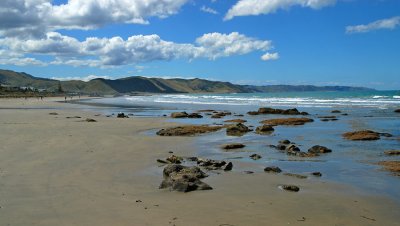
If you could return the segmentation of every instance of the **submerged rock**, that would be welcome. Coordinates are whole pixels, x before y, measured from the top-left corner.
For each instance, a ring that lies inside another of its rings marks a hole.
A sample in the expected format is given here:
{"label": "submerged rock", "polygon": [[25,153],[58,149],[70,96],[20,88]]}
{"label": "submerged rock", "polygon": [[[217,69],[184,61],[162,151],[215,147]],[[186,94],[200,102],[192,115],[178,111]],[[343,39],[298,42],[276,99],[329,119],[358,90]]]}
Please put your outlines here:
{"label": "submerged rock", "polygon": [[263,125],[256,128],[256,133],[259,134],[263,135],[266,134],[271,134],[274,130],[274,128],[272,126],[268,125]]}
{"label": "submerged rock", "polygon": [[231,122],[238,123],[243,123],[247,122],[247,120],[241,119],[234,119],[230,120],[227,120],[223,122],[229,122],[227,123]]}
{"label": "submerged rock", "polygon": [[254,160],[257,160],[262,158],[263,157],[257,154],[253,154],[249,156],[251,157],[250,158]]}
{"label": "submerged rock", "polygon": [[204,117],[200,114],[196,113],[192,113],[187,116],[189,118],[202,118]]}
{"label": "submerged rock", "polygon": [[308,118],[280,118],[276,119],[272,119],[261,121],[260,123],[266,124],[271,126],[286,125],[303,125],[306,123],[312,122],[315,120]]}
{"label": "submerged rock", "polygon": [[220,147],[223,149],[227,149],[227,150],[231,149],[235,149],[244,148],[245,146],[244,144],[238,143],[232,143],[228,144],[225,144]]}
{"label": "submerged rock", "polygon": [[263,107],[265,108],[259,108],[258,111],[251,111],[247,113],[250,115],[267,114],[275,114],[292,115],[308,115],[308,113],[306,112],[301,112],[296,109],[297,108],[289,109],[285,109],[287,110],[282,109],[278,109]]}
{"label": "submerged rock", "polygon": [[232,136],[241,136],[250,131],[252,131],[252,130],[248,128],[248,127],[241,123],[236,123],[238,124],[228,126],[226,130],[227,135]]}
{"label": "submerged rock", "polygon": [[84,121],[89,122],[98,122],[96,120],[89,118],[88,118]]}
{"label": "submerged rock", "polygon": [[306,179],[307,177],[307,176],[299,174],[289,173],[284,173],[284,175],[298,178],[299,179]]}
{"label": "submerged rock", "polygon": [[386,133],[380,133],[369,130],[361,130],[363,131],[348,132],[343,134],[343,136],[345,139],[352,140],[379,140],[380,138],[380,136],[390,137],[393,135]]}
{"label": "submerged rock", "polygon": [[385,170],[389,171],[394,173],[395,175],[400,176],[400,161],[380,161],[382,162],[378,162],[378,166],[379,165],[383,166]]}
{"label": "submerged rock", "polygon": [[169,188],[172,190],[182,192],[188,192],[198,190],[210,190],[213,188],[199,179],[201,179],[207,176],[201,169],[195,166],[191,167],[188,167],[180,165],[172,164],[174,165],[169,165],[164,168],[163,173],[164,179],[158,188],[162,189]]}
{"label": "submerged rock", "polygon": [[397,109],[393,112],[397,113],[400,113],[400,109]]}
{"label": "submerged rock", "polygon": [[318,172],[313,172],[311,173],[313,176],[320,177],[322,176],[322,173]]}
{"label": "submerged rock", "polygon": [[162,129],[156,133],[157,135],[162,136],[192,136],[194,135],[206,133],[213,132],[217,131],[223,128],[222,126],[217,126],[199,125],[191,125],[187,126],[182,126],[170,128]]}

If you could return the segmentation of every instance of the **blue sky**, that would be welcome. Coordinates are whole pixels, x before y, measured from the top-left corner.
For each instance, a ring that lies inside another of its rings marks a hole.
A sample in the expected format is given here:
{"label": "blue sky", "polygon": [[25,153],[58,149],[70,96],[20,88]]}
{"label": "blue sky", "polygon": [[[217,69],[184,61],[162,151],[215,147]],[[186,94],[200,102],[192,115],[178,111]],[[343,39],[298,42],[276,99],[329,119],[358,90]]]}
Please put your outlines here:
{"label": "blue sky", "polygon": [[38,76],[52,78],[78,78],[85,79],[97,77],[116,78],[137,75],[159,77],[178,77],[189,78],[196,77],[245,84],[300,84],[365,86],[380,89],[400,89],[400,4],[399,0],[289,0],[282,2],[251,0],[178,0],[174,1],[162,0],[105,0],[103,5],[94,0],[51,1],[47,0],[3,0],[0,5],[0,68],[26,72]]}

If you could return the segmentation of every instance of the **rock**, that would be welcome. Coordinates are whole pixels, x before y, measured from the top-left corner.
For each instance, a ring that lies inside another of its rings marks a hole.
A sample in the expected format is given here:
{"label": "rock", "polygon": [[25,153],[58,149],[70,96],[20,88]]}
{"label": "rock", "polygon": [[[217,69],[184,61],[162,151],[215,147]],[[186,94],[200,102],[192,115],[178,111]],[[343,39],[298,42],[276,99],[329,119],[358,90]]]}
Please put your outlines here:
{"label": "rock", "polygon": [[198,157],[187,157],[187,160],[197,162],[198,161]]}
{"label": "rock", "polygon": [[260,123],[266,124],[271,126],[286,125],[303,125],[306,123],[312,122],[315,120],[308,118],[280,118],[276,119],[272,119],[261,121]]}
{"label": "rock", "polygon": [[282,185],[282,189],[286,190],[287,191],[297,192],[301,189],[297,186],[293,185]]}
{"label": "rock", "polygon": [[130,118],[128,116],[121,112],[117,114],[117,118]]}
{"label": "rock", "polygon": [[223,161],[214,160],[208,159],[198,159],[197,164],[202,167],[203,167],[208,170],[221,170],[226,168],[230,164]]}
{"label": "rock", "polygon": [[89,118],[88,118],[84,121],[89,122],[98,122],[96,120]]}
{"label": "rock", "polygon": [[331,113],[341,113],[341,111],[339,110],[332,110]]}
{"label": "rock", "polygon": [[[82,117],[78,116],[69,116],[65,118],[69,119],[79,119]],[[96,116],[96,115],[95,114],[95,116]]]}
{"label": "rock", "polygon": [[306,179],[307,177],[307,176],[299,174],[289,173],[284,173],[284,175],[298,178],[299,179]]}
{"label": "rock", "polygon": [[200,114],[196,113],[192,113],[187,116],[189,118],[202,118],[204,117]]}
{"label": "rock", "polygon": [[253,154],[249,156],[251,157],[250,158],[254,160],[257,160],[262,158],[263,157],[257,154]]}
{"label": "rock", "polygon": [[180,164],[183,159],[182,157],[178,157],[178,156],[173,155],[169,157],[165,160],[169,163],[176,164]]}
{"label": "rock", "polygon": [[316,145],[314,146],[309,149],[308,150],[309,153],[319,154],[322,153],[328,153],[332,152],[332,150],[328,148],[323,146]]}
{"label": "rock", "polygon": [[218,119],[223,117],[219,115],[218,115],[212,115],[211,118],[213,118]]}
{"label": "rock", "polygon": [[174,112],[172,113],[171,114],[171,118],[186,118],[188,117],[188,113],[184,112]]}
{"label": "rock", "polygon": [[245,174],[253,174],[255,172],[251,171],[244,171]]}
{"label": "rock", "polygon": [[284,144],[287,145],[291,143],[289,140],[283,140],[279,141],[280,144]]}
{"label": "rock", "polygon": [[49,115],[58,115],[58,113],[56,112],[53,112],[49,113]]}
{"label": "rock", "polygon": [[235,149],[244,148],[245,146],[244,144],[238,143],[232,143],[228,144],[225,144],[220,147],[223,149],[228,149],[226,150],[231,149]]}
{"label": "rock", "polygon": [[382,161],[378,162],[378,164],[379,165],[383,166],[385,170],[395,173],[395,175],[400,176],[400,161]]}
{"label": "rock", "polygon": [[400,150],[388,150],[390,151],[385,151],[384,154],[387,155],[400,155]]}
{"label": "rock", "polygon": [[182,165],[171,164],[164,168],[163,173],[164,179],[160,185],[159,189],[171,188],[169,189],[181,192],[188,192],[198,190],[210,190],[213,188],[200,180],[208,175],[203,172],[199,168],[195,166],[191,167],[182,166]]}
{"label": "rock", "polygon": [[386,133],[380,133],[369,130],[361,130],[363,131],[348,132],[343,134],[343,136],[345,139],[352,140],[379,140],[381,135],[386,137],[390,137],[393,135]]}
{"label": "rock", "polygon": [[322,173],[318,172],[314,172],[310,174],[314,175],[312,176],[321,177],[322,175]]}
{"label": "rock", "polygon": [[239,119],[234,119],[230,120],[223,121],[225,122],[229,122],[227,123],[231,122],[238,123],[243,123],[247,122],[247,120]]}
{"label": "rock", "polygon": [[208,109],[205,109],[201,110],[196,111],[200,113],[205,112],[214,112],[215,110]]}
{"label": "rock", "polygon": [[400,113],[400,109],[397,109],[393,111],[396,113]]}
{"label": "rock", "polygon": [[292,115],[308,115],[308,113],[306,112],[299,112],[296,108],[284,110],[284,109],[265,108],[264,108],[259,108],[258,113],[259,114],[275,114]]}
{"label": "rock", "polygon": [[168,164],[168,162],[164,160],[158,159],[157,158],[157,162],[163,164]]}
{"label": "rock", "polygon": [[274,166],[270,166],[265,168],[264,169],[265,172],[269,172],[270,174],[270,172],[275,173],[280,173],[283,171],[278,167]]}
{"label": "rock", "polygon": [[282,150],[280,151],[286,150],[287,146],[283,144],[279,144],[276,146],[274,147],[278,150]]}
{"label": "rock", "polygon": [[227,135],[232,136],[241,136],[250,131],[252,130],[248,128],[248,127],[241,123],[236,123],[238,124],[228,126],[226,129],[226,131]]}
{"label": "rock", "polygon": [[232,162],[230,162],[225,166],[224,166],[223,170],[226,171],[231,171],[233,167],[233,166]]}
{"label": "rock", "polygon": [[274,130],[274,128],[272,126],[268,125],[263,125],[256,128],[256,133],[259,134],[271,134]]}
{"label": "rock", "polygon": [[233,116],[240,117],[244,117],[244,115],[242,114],[236,114]]}
{"label": "rock", "polygon": [[255,111],[250,111],[248,112],[247,113],[247,114],[252,115],[258,115],[259,113]]}
{"label": "rock", "polygon": [[223,128],[222,126],[217,126],[199,125],[191,125],[187,126],[182,126],[170,128],[162,129],[156,133],[157,135],[162,136],[192,136],[194,135],[206,133],[213,132],[217,131]]}
{"label": "rock", "polygon": [[287,145],[286,151],[291,152],[300,152],[299,146],[298,148],[296,145],[292,144],[288,146]]}

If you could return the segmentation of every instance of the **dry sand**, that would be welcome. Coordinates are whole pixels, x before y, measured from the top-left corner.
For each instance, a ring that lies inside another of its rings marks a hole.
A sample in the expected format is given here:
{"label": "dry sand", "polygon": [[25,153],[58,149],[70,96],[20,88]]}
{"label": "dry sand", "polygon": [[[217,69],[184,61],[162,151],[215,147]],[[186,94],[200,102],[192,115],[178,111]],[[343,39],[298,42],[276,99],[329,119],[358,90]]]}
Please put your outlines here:
{"label": "dry sand", "polygon": [[[234,161],[234,171],[213,174],[205,180],[215,190],[181,193],[159,190],[158,186],[162,179],[161,168],[157,166],[156,159],[167,157],[170,150],[179,155],[190,156],[195,154],[195,148],[191,146],[195,138],[191,137],[165,137],[149,136],[145,132],[152,129],[165,127],[169,124],[159,119],[123,119],[95,116],[95,112],[82,111],[78,105],[51,102],[56,99],[46,99],[45,101],[16,99],[2,99],[0,106],[0,225],[138,225],[181,225],[240,226],[263,225],[400,225],[399,205],[387,198],[368,195],[350,187],[326,182],[322,179],[301,179],[261,172],[247,175],[238,170],[239,164]],[[302,191],[296,193],[279,190],[278,185],[287,183],[299,185]],[[98,122],[82,122],[87,118],[95,118]],[[83,119],[67,119],[68,116],[81,116]],[[48,115],[56,111],[59,115]]]}

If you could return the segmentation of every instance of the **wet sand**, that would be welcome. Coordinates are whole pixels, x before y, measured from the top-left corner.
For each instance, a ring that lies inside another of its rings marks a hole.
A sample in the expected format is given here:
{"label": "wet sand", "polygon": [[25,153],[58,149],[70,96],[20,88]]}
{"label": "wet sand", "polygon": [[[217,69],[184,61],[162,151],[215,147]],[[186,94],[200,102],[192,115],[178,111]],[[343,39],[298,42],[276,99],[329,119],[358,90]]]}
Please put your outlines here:
{"label": "wet sand", "polygon": [[[156,159],[168,157],[171,150],[177,155],[187,156],[196,155],[195,137],[165,137],[149,136],[146,131],[173,125],[157,118],[135,118],[123,119],[95,116],[97,112],[81,111],[82,106],[54,102],[54,98],[41,101],[36,100],[10,99],[0,100],[0,225],[183,225],[233,225],[237,226],[262,225],[399,225],[399,204],[383,196],[372,196],[349,186],[325,182],[323,179],[313,178],[304,180],[282,175],[269,174],[258,171],[254,174],[244,174],[240,169],[242,163],[234,162],[234,171],[217,174],[212,173],[204,181],[213,186],[213,190],[181,193],[159,190],[158,186],[162,179],[162,168],[156,163]],[[283,191],[277,187],[282,184],[296,184],[302,189],[297,193]],[[85,122],[86,118],[93,118],[98,122]],[[59,115],[48,115],[56,111]],[[67,118],[77,116],[82,118]]]}

